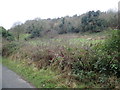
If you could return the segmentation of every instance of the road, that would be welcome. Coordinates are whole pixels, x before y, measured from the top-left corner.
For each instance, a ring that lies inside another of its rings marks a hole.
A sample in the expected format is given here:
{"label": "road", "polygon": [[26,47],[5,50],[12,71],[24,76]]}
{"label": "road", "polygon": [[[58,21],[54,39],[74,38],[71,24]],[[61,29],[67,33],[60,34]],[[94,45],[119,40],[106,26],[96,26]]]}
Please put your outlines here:
{"label": "road", "polygon": [[8,69],[8,68],[0,64],[0,66],[2,66],[2,88],[35,88],[29,84],[29,83],[24,80],[18,75],[14,72]]}

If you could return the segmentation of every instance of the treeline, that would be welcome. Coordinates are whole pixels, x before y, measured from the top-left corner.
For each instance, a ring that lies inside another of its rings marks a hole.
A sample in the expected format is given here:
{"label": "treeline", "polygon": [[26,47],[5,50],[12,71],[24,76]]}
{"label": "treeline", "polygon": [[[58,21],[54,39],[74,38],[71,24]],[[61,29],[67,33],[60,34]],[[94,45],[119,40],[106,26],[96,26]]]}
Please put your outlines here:
{"label": "treeline", "polygon": [[27,20],[24,24],[17,22],[9,31],[13,33],[16,37],[18,40],[20,35],[22,33],[30,34],[29,38],[40,37],[47,35],[53,35],[50,37],[54,37],[54,35],[59,34],[71,33],[88,32],[86,31],[93,32],[99,32],[104,30],[108,28],[117,28],[118,24],[117,19],[118,15],[116,11],[112,11],[102,12],[99,10],[97,11],[90,11],[84,14],[77,16],[79,15],[75,15],[71,17],[69,16],[67,16],[59,18],[49,19],[51,18],[47,19],[43,19],[37,18],[33,20]]}

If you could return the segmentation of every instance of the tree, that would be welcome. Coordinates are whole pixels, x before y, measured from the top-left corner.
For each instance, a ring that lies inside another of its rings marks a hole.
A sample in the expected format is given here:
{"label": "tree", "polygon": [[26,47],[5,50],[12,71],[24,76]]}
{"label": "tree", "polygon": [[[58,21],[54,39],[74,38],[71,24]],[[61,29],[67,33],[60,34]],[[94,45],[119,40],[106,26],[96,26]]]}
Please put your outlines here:
{"label": "tree", "polygon": [[102,12],[98,10],[99,11],[90,11],[84,14],[77,16],[79,15],[70,16],[72,17],[68,16],[67,16],[59,18],[49,19],[43,19],[37,18],[33,20],[28,20],[23,24],[22,24],[19,22],[15,23],[13,27],[9,30],[12,31],[13,31],[13,32],[19,42],[20,35],[23,31],[26,35],[27,32],[27,34],[31,34],[32,37],[40,37],[47,34],[46,32],[50,31],[52,33],[53,31],[56,35],[56,31],[59,34],[72,33],[87,32],[85,31],[94,32],[99,32],[107,28],[108,27],[114,28],[118,26],[117,17],[118,19],[117,13],[115,12],[110,12],[112,11],[106,12]]}
{"label": "tree", "polygon": [[20,36],[24,31],[23,26],[22,28],[22,23],[21,22],[18,22],[14,23],[14,24],[11,31],[12,31],[12,32],[18,41],[20,40]]}
{"label": "tree", "polygon": [[96,11],[89,11],[82,19],[81,24],[82,22],[81,28],[82,26],[82,31],[85,32],[87,31],[94,32],[102,31],[106,26],[106,21],[102,19],[99,18],[100,13],[99,9],[98,11],[94,12]]}
{"label": "tree", "polygon": [[59,26],[60,28],[59,34],[62,34],[67,33],[66,26],[65,25],[66,21],[65,23],[65,18],[62,18],[61,23]]}
{"label": "tree", "polygon": [[38,28],[34,29],[34,30],[31,34],[30,38],[41,37],[42,26],[39,30]]}
{"label": "tree", "polygon": [[0,27],[0,38],[2,35],[2,38],[8,40],[9,41],[13,41],[14,39],[13,35],[10,33],[9,34],[9,30],[8,32],[4,27]]}
{"label": "tree", "polygon": [[119,15],[117,11],[111,9],[106,12],[102,12],[99,17],[102,19],[104,19],[107,23],[107,27],[109,27],[113,29],[117,28],[119,24],[118,23],[118,19],[119,21],[118,15]]}

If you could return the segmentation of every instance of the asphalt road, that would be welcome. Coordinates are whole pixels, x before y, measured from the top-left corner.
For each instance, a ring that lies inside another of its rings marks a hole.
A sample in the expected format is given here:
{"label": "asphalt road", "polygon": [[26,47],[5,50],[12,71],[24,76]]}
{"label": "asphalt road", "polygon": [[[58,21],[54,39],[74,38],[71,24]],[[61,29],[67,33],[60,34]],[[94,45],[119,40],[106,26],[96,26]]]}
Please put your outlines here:
{"label": "asphalt road", "polygon": [[[8,68],[0,64],[0,68],[2,66],[2,88],[35,88],[29,84],[29,83],[24,80],[18,75],[14,72],[8,69]],[[1,79],[1,78],[0,77],[0,79]]]}

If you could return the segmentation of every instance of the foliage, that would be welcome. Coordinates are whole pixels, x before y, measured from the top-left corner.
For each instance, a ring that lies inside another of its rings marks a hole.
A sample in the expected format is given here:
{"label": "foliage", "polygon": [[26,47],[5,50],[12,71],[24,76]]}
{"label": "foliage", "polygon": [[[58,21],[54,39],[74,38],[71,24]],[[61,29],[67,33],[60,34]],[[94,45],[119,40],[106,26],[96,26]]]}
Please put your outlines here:
{"label": "foliage", "polygon": [[20,24],[18,21],[16,25],[10,29],[10,30],[14,35],[19,42],[20,35],[21,33],[24,34],[31,34],[30,38],[34,38],[38,37],[47,36],[49,33],[50,32],[54,34],[54,32],[57,32],[57,34],[75,33],[84,32],[88,32],[86,31],[93,32],[99,32],[105,30],[105,29],[110,27],[111,28],[117,28],[118,24],[116,21],[117,21],[117,12],[102,12],[98,10],[99,11],[90,11],[84,14],[77,16],[79,15],[70,16],[72,17],[68,16],[67,16],[59,18],[49,19],[42,19],[38,18],[33,20],[27,20],[24,24]]}
{"label": "foliage", "polygon": [[4,45],[3,44],[2,51],[2,56],[7,57],[11,55],[15,52],[20,48],[20,43],[16,42],[10,42],[8,43]]}
{"label": "foliage", "polygon": [[107,27],[109,27],[113,29],[117,28],[118,26],[118,22],[116,21],[120,20],[118,18],[118,12],[117,12],[113,10],[109,10],[106,12],[102,12],[99,17],[102,19],[105,19],[103,20],[107,21]]}
{"label": "foliage", "polygon": [[120,30],[113,30],[112,29],[111,34],[107,40],[106,41],[105,45],[103,47],[104,52],[108,53],[107,54],[108,59],[110,59],[110,62],[109,62],[111,66],[110,67],[111,70],[114,71],[115,74],[119,76],[120,70]]}
{"label": "foliage", "polygon": [[41,35],[40,30],[34,30],[31,35],[30,38],[40,37]]}
{"label": "foliage", "polygon": [[105,50],[109,52],[115,52],[115,51],[119,53],[120,51],[120,30],[111,30],[111,34],[108,38],[108,41],[107,39],[105,45],[104,50]]}
{"label": "foliage", "polygon": [[[119,49],[120,45],[120,31],[118,30],[112,30],[111,34],[105,42],[101,44],[96,44],[96,46],[92,47],[92,49],[87,51],[87,52],[88,53],[83,56],[79,56],[79,60],[73,64],[73,73],[79,77],[78,79],[81,80],[88,82],[90,81],[88,80],[95,80],[97,82],[101,82],[102,79],[102,83],[105,82],[107,87],[112,87],[112,88],[114,87],[115,89],[115,86],[110,84],[112,82],[108,80],[110,79],[109,78],[113,77],[111,76],[116,76],[116,78],[118,77],[119,79],[120,73],[120,47]],[[99,79],[95,77],[103,78],[101,79]],[[116,83],[120,81],[115,81],[117,82],[113,82]],[[90,72],[92,72],[91,75],[90,74],[89,76]],[[100,74],[102,76],[99,76]],[[106,87],[103,85],[101,86],[103,86]],[[85,57],[85,61],[84,59]],[[96,76],[97,74],[98,76]]]}
{"label": "foliage", "polygon": [[[15,26],[10,29],[11,34],[12,32],[14,36],[17,41],[21,40],[20,39],[20,35],[24,33],[24,30],[23,25],[18,22],[14,25]],[[17,23],[18,23],[18,24],[17,25]]]}
{"label": "foliage", "polygon": [[93,32],[99,32],[105,29],[106,25],[106,21],[102,19],[99,18],[100,12],[101,11],[95,11],[97,12],[91,11],[90,11],[83,17],[82,18],[82,22],[81,20],[82,24],[81,25],[83,33],[84,32],[88,31]]}
{"label": "foliage", "polygon": [[[110,31],[106,31],[107,33],[110,37],[106,37],[108,38],[102,42],[100,36],[104,35],[106,35],[106,33],[101,32],[99,36],[98,32],[96,37],[95,35],[96,34],[90,34],[92,35],[91,40],[87,38],[91,36],[89,35],[79,36],[76,37],[71,35],[67,37],[67,35],[59,37],[59,38],[48,39],[40,38],[42,39],[37,39],[33,41],[26,41],[22,47],[19,49],[14,50],[18,52],[12,53],[11,58],[16,60],[16,62],[25,60],[26,65],[32,65],[37,69],[43,69],[47,70],[48,68],[55,72],[57,71],[57,74],[60,76],[59,79],[60,80],[64,78],[68,78],[68,81],[65,82],[65,87],[66,85],[70,88],[71,82],[74,80],[79,83],[81,82],[88,86],[87,88],[93,87],[97,87],[96,84],[99,87],[110,87],[114,88],[118,87],[120,82],[119,83],[120,63],[119,56],[120,56],[118,52],[119,50],[119,35],[119,31],[113,31],[112,34],[108,34]],[[112,48],[113,44],[111,43],[114,43],[114,48]],[[69,82],[70,84],[66,84],[66,82]],[[95,36],[96,38],[95,40],[93,39]],[[73,86],[76,87],[74,84],[72,84]],[[14,46],[10,46],[8,47],[12,47]],[[5,51],[9,51],[9,48],[8,50]],[[61,75],[65,74],[64,75],[64,76]],[[53,83],[55,79],[54,78]],[[117,81],[112,81],[115,80]]]}
{"label": "foliage", "polygon": [[2,39],[3,38],[9,41],[13,41],[14,39],[13,35],[3,27],[0,27],[0,35],[2,35]]}

